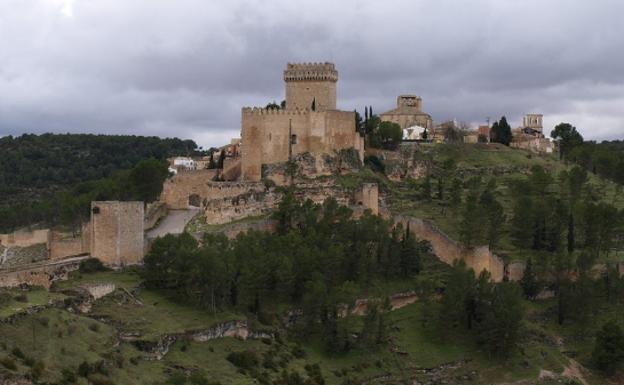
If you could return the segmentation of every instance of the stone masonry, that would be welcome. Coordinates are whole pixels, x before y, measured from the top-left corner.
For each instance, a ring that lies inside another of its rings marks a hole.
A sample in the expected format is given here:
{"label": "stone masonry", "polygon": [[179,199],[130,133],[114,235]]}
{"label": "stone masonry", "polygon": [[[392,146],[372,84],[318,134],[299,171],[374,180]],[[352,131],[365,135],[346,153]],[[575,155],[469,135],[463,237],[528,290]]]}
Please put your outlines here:
{"label": "stone masonry", "polygon": [[91,223],[91,256],[97,258],[105,264],[112,266],[122,266],[141,262],[144,254],[144,202],[94,201],[91,205],[92,218]]}

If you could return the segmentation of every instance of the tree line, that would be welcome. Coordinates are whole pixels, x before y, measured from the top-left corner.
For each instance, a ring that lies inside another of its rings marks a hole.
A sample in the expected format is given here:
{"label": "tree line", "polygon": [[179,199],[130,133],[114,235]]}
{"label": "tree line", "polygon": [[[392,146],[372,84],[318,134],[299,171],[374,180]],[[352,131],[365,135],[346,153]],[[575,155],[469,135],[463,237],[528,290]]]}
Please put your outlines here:
{"label": "tree line", "polygon": [[[351,210],[338,204],[332,197],[320,205],[310,201],[300,202],[288,191],[274,214],[277,224],[276,234],[251,231],[231,240],[222,235],[205,235],[200,245],[189,233],[178,236],[168,235],[155,241],[144,261],[144,278],[146,287],[163,291],[177,299],[215,312],[224,309],[236,309],[248,312],[269,323],[278,304],[302,305],[303,316],[297,319],[295,328],[302,338],[319,333],[328,351],[347,352],[356,342],[352,336],[355,325],[351,322],[344,304],[352,304],[356,296],[373,289],[378,283],[396,279],[411,279],[420,272],[423,258],[430,253],[429,243],[417,241],[409,230],[367,212],[361,218],[353,218]],[[358,339],[358,343],[370,343],[384,339],[383,315],[386,309],[382,303],[374,305],[370,303],[371,311],[365,323],[369,326]]]}
{"label": "tree line", "polygon": [[0,232],[11,232],[21,227],[36,224],[43,226],[66,226],[74,232],[79,232],[83,224],[90,219],[90,202],[96,200],[117,200],[126,201],[137,200],[146,202],[151,202],[157,199],[162,189],[163,183],[169,174],[166,161],[151,158],[139,161],[132,169],[115,172],[111,176],[99,180],[80,183],[70,189],[50,194],[45,198],[32,202],[19,202],[9,206],[0,206]]}
{"label": "tree line", "polygon": [[[165,139],[154,137],[75,134],[25,134],[18,137],[7,136],[0,139],[0,232],[8,232],[20,227],[39,223],[50,224],[61,223],[59,210],[60,202],[71,197],[77,197],[87,190],[110,189],[110,184],[121,179],[125,179],[123,170],[129,170],[142,160],[153,158],[162,162],[168,157],[179,155],[192,155],[197,149],[196,144],[191,140]],[[136,192],[125,191],[124,193],[101,193],[97,195],[114,197],[128,195],[137,196]]]}

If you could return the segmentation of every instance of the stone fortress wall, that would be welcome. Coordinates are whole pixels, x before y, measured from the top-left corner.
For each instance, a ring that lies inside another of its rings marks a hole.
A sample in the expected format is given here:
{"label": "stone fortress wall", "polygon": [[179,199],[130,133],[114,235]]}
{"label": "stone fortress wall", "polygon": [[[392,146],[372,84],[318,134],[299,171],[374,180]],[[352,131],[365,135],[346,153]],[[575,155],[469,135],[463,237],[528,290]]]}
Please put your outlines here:
{"label": "stone fortress wall", "polygon": [[397,216],[393,219],[405,227],[409,225],[410,230],[418,239],[430,241],[434,253],[440,260],[450,265],[457,260],[463,260],[468,268],[472,268],[477,275],[484,270],[490,272],[492,280],[496,282],[501,282],[505,276],[505,265],[503,261],[491,252],[487,246],[471,248],[465,248],[458,242],[452,239],[428,221],[420,219],[400,216]]}
{"label": "stone fortress wall", "polygon": [[144,254],[144,202],[94,201],[91,205],[91,256],[98,259],[107,265],[122,266],[141,262]]}
{"label": "stone fortress wall", "polygon": [[336,110],[336,85],[338,74],[332,63],[308,63],[304,64],[289,64],[284,72],[284,79],[286,83],[286,109],[243,108],[241,130],[241,180],[258,181],[262,178],[262,165],[289,161],[293,155],[308,153],[316,157],[323,154],[334,154],[340,150],[352,148],[359,152],[360,159],[363,159],[364,141],[355,128],[355,113]]}

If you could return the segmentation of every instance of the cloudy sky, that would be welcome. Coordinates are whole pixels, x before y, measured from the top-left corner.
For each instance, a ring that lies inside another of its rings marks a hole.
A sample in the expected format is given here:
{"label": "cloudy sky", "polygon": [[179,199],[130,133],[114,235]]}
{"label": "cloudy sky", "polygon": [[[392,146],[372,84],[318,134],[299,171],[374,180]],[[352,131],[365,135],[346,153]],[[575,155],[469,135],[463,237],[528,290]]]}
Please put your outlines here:
{"label": "cloudy sky", "polygon": [[288,0],[0,0],[0,135],[51,132],[81,132],[173,136],[195,139],[201,146],[220,145],[239,134],[240,108],[284,99],[282,72],[287,62],[333,61],[339,70],[338,105],[342,110],[362,109],[370,104],[377,113],[394,107],[397,94],[414,93],[423,97],[425,110],[437,121],[455,118],[477,124],[505,114],[515,127],[526,112],[544,113],[547,131],[560,121],[569,121],[588,139],[624,139],[624,0],[320,0],[310,1]]}

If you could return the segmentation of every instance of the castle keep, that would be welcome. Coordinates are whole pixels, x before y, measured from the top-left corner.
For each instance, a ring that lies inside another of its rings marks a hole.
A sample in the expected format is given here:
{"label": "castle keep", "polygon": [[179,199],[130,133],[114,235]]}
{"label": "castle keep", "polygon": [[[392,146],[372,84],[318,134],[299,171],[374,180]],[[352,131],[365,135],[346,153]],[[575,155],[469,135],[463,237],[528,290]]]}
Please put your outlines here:
{"label": "castle keep", "polygon": [[259,181],[262,177],[262,167],[265,165],[288,162],[292,157],[300,154],[309,153],[316,159],[322,159],[323,154],[334,154],[340,150],[355,149],[362,160],[364,150],[364,140],[356,130],[354,112],[340,111],[336,109],[336,84],[338,76],[333,63],[307,63],[305,64],[288,64],[284,74],[284,80],[286,84],[286,103],[284,109],[248,108],[242,108],[241,143],[241,179],[247,181]]}

